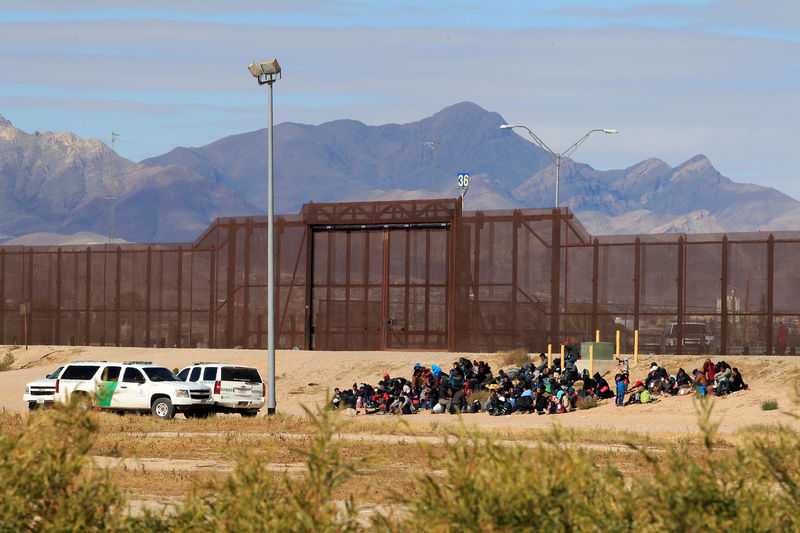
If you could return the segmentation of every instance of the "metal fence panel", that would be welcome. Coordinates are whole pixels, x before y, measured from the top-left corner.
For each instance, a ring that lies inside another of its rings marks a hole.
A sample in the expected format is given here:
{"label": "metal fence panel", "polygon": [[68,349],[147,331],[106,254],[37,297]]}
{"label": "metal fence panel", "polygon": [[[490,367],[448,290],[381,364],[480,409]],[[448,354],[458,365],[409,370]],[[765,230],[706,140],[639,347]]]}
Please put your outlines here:
{"label": "metal fence panel", "polygon": [[[598,329],[602,340],[613,341],[619,330],[623,351],[633,350],[633,331],[640,330],[640,352],[794,353],[800,337],[799,273],[794,266],[800,256],[800,232],[684,235],[680,234],[591,236],[569,210],[513,210],[462,213],[460,199],[304,205],[301,214],[276,216],[276,341],[278,347],[351,350],[402,349],[492,351],[523,347],[530,351],[544,351],[547,344],[593,340]],[[266,217],[219,218],[192,244],[111,244],[53,247],[0,246],[0,340],[6,344],[23,343],[26,323],[19,304],[31,303],[31,314],[26,316],[30,343],[265,348],[267,328]]]}

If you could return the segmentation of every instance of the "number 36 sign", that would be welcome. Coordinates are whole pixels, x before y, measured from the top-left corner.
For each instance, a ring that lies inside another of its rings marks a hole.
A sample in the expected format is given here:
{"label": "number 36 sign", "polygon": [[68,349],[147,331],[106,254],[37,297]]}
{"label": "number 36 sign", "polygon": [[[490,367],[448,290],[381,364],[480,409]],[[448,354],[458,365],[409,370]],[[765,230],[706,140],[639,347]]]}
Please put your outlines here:
{"label": "number 36 sign", "polygon": [[460,188],[468,188],[469,186],[469,173],[459,173],[457,177],[457,181],[459,189]]}

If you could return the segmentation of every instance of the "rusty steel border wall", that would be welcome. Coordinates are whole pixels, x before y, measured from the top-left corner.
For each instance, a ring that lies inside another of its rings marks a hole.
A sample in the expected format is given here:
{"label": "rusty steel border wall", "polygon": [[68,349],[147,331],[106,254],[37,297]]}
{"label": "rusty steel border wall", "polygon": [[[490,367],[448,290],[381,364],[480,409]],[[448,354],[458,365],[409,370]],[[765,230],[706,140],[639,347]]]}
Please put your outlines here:
{"label": "rusty steel border wall", "polygon": [[[461,199],[305,204],[300,214],[276,217],[275,323],[277,348],[348,350],[427,350],[491,352],[519,347],[542,352],[548,343],[593,341],[596,329],[607,342],[620,331],[624,352],[633,350],[633,331],[639,331],[641,351],[684,353],[697,347],[697,331],[703,331],[703,353],[793,353],[800,337],[800,270],[794,267],[800,257],[800,231],[714,234],[658,234],[591,236],[568,209],[528,209],[463,212]],[[31,344],[264,348],[266,343],[266,216],[219,218],[194,243],[77,245],[52,247],[1,246],[0,256],[0,343],[22,345],[26,328]]]}

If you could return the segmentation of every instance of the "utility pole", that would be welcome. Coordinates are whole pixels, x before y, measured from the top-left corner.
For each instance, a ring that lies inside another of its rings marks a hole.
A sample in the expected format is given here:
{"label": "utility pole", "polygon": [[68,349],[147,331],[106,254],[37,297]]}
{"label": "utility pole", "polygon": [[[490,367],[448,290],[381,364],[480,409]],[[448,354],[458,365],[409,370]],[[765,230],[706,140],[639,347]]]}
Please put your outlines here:
{"label": "utility pole", "polygon": [[[112,170],[112,193],[110,198],[111,202],[109,217],[109,243],[114,243],[114,224],[116,201],[116,189],[118,183],[115,176],[113,161],[112,162],[111,168]],[[116,154],[115,147],[115,143],[120,134],[113,132],[111,134],[111,148],[115,155]]]}
{"label": "utility pole", "polygon": [[424,144],[432,149],[433,155],[431,177],[431,192],[433,193],[435,190],[435,181],[436,159],[436,151],[440,142],[437,140],[432,140],[428,141],[425,141]]}

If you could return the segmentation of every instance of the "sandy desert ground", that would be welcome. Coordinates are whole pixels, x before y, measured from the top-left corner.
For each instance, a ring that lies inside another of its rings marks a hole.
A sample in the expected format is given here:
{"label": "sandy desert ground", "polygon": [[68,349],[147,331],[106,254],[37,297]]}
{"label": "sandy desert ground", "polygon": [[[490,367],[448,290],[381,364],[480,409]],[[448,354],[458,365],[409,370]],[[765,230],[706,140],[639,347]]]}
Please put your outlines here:
{"label": "sandy desert ground", "polygon": [[[410,377],[413,365],[418,362],[427,366],[435,363],[445,369],[461,355],[489,362],[495,371],[501,368],[497,354],[461,354],[442,352],[335,352],[279,350],[276,354],[276,392],[278,412],[303,415],[303,405],[314,407],[323,404],[328,388],[349,386],[356,382],[377,383],[384,371],[396,376]],[[26,383],[44,376],[65,362],[77,360],[105,360],[112,361],[147,360],[172,368],[180,368],[197,361],[230,362],[258,367],[265,378],[267,374],[267,352],[261,350],[166,349],[96,347],[33,346],[13,349],[15,360],[11,370],[0,372],[0,410],[27,411],[22,397]],[[739,369],[751,389],[715,400],[713,418],[720,423],[720,432],[731,433],[750,426],[762,424],[784,424],[800,429],[800,422],[788,414],[795,412],[795,385],[800,383],[800,357],[764,356],[715,356],[712,360],[724,359]],[[652,404],[628,406],[621,409],[608,402],[594,409],[554,416],[516,415],[492,417],[484,413],[464,415],[465,422],[487,428],[511,428],[516,429],[548,427],[556,420],[562,427],[620,429],[641,432],[691,432],[697,429],[696,406],[691,396],[664,397]],[[689,371],[700,367],[705,358],[696,356],[641,356],[638,364],[631,367],[633,381],[644,378],[652,361],[656,361],[673,374],[680,366]],[[427,424],[433,421],[456,423],[456,416],[422,413],[404,417],[410,425]],[[762,411],[761,405],[764,400],[778,400],[779,410]],[[607,379],[612,379],[614,372],[606,362]],[[0,356],[11,348],[0,346]],[[394,418],[372,415],[371,418]]]}

